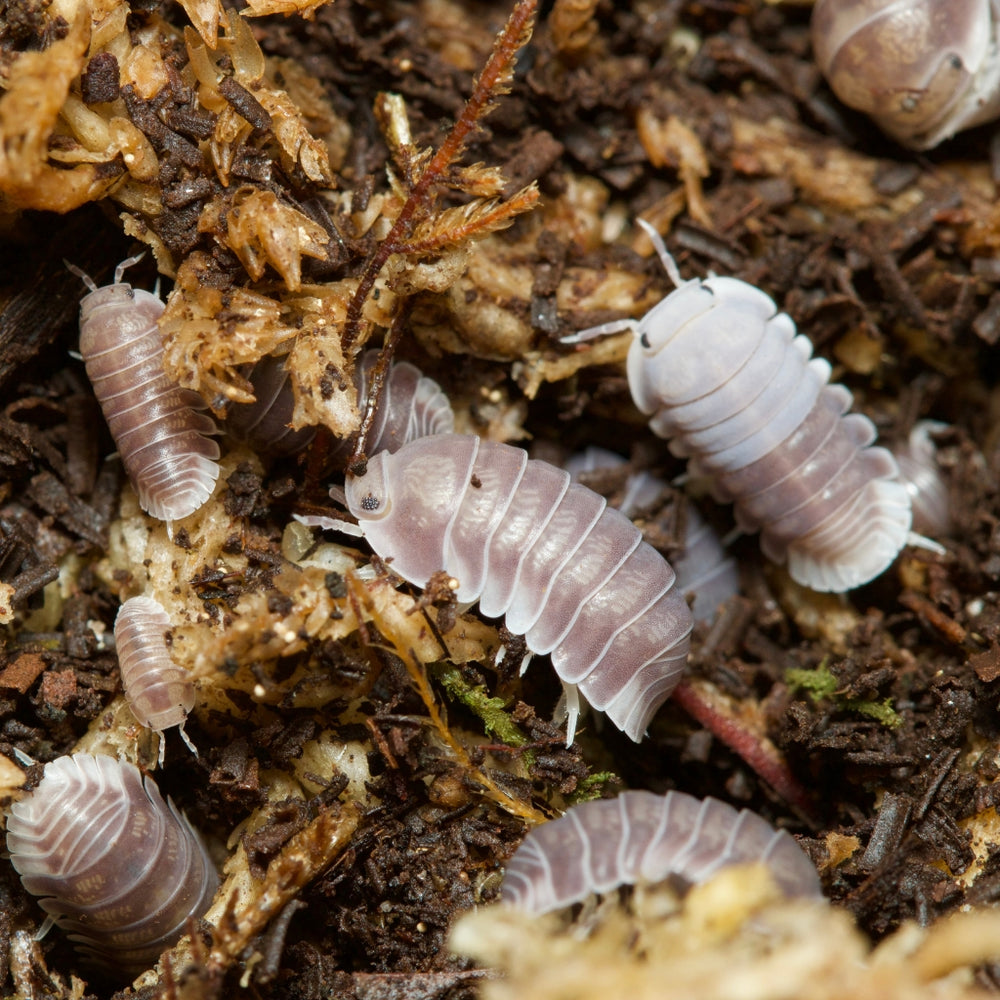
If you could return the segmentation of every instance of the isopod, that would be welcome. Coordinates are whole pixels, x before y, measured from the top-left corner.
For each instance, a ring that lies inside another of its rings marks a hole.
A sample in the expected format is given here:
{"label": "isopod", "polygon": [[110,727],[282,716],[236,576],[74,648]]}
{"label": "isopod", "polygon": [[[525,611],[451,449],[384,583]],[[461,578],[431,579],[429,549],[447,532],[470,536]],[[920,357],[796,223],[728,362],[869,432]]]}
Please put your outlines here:
{"label": "isopod", "polygon": [[764,292],[740,280],[720,276],[683,281],[659,234],[641,219],[676,289],[639,320],[627,319],[592,328],[564,340],[572,342],[605,333],[631,330],[635,336],[628,355],[627,372],[632,397],[656,434],[669,440],[672,453],[691,458],[694,470],[709,477],[716,500],[735,503],[736,524],[744,531],[761,531],[760,545],[767,558],[787,565],[793,580],[816,590],[842,592],[864,584],[885,571],[911,536],[910,494],[899,480],[896,462],[889,450],[871,445],[877,435],[873,423],[861,414],[847,413],[853,398],[847,387],[829,383],[831,367],[823,358],[813,358],[810,342]]}
{"label": "isopod", "polygon": [[163,346],[156,322],[165,306],[158,296],[122,282],[123,271],[140,258],[133,257],[117,265],[113,284],[98,288],[90,277],[68,264],[90,289],[80,305],[80,350],[89,377],[130,480],[146,513],[169,522],[188,516],[202,506],[211,495],[219,475],[217,443],[208,436],[217,432],[213,421],[197,409],[204,405],[197,394],[171,383],[163,370]]}
{"label": "isopod", "polygon": [[290,425],[294,408],[294,396],[284,358],[268,356],[261,359],[246,372],[246,377],[253,387],[255,402],[246,404],[233,404],[227,410],[224,429],[234,439],[245,443],[258,452],[276,455],[292,455],[307,447],[315,436],[316,428],[309,426],[293,430]]}
{"label": "isopod", "polygon": [[818,0],[812,14],[812,37],[816,63],[842,102],[868,114],[885,132],[904,145],[916,149],[929,149],[960,131],[1000,116],[1000,54],[997,37],[1000,30],[1000,0]]}
{"label": "isopod", "polygon": [[580,902],[591,894],[603,894],[625,885],[661,882],[669,878],[683,888],[704,882],[723,867],[757,862],[766,865],[778,886],[789,897],[822,897],[820,882],[813,864],[791,835],[775,829],[753,811],[737,809],[711,797],[702,800],[675,790],[660,796],[647,791],[625,791],[615,799],[588,802],[570,808],[563,817],[534,828],[518,848],[507,867],[501,890],[501,900],[532,914],[542,914]]}
{"label": "isopod", "polygon": [[[391,366],[380,399],[365,451],[373,454],[383,450],[393,451],[416,437],[453,431],[454,417],[450,403],[438,384],[407,362],[396,362]],[[289,375],[281,358],[268,357],[257,363],[247,377],[252,384],[257,398],[256,403],[230,406],[226,421],[227,432],[261,452],[275,454],[293,454],[308,445],[315,433],[315,428],[307,427],[293,432],[290,424],[295,403]],[[363,411],[368,399],[372,371],[380,353],[376,348],[361,355],[356,365],[354,378],[359,404]],[[336,464],[345,465],[353,450],[354,438],[348,438],[333,449],[329,457]]]}
{"label": "isopod", "polygon": [[[713,618],[719,606],[739,591],[739,573],[735,561],[727,555],[725,547],[715,532],[698,511],[695,505],[689,502],[685,509],[685,525],[682,551],[679,556],[672,556],[671,565],[677,577],[676,586],[682,594],[693,595],[691,608],[695,621],[706,621]],[[661,494],[667,483],[643,470],[629,476],[625,484],[625,492],[618,509],[628,518],[653,503]],[[602,468],[614,468],[624,464],[625,458],[601,448],[590,446],[569,459],[564,465],[574,481],[579,481],[581,475]]]}
{"label": "isopod", "polygon": [[948,490],[937,461],[937,450],[931,434],[947,430],[947,424],[932,420],[921,420],[914,425],[906,442],[892,450],[900,469],[900,478],[910,493],[913,513],[913,522],[915,530],[935,536],[948,535],[951,529],[951,518]]}
{"label": "isopod", "polygon": [[[195,750],[184,732],[184,723],[195,702],[194,686],[187,672],[171,659],[166,642],[166,634],[172,624],[163,607],[156,601],[147,597],[133,597],[123,603],[115,620],[114,633],[125,696],[133,713],[140,724],[157,732],[176,726],[190,748]],[[160,748],[161,764],[164,744],[161,738]]]}
{"label": "isopod", "polygon": [[11,807],[7,827],[7,848],[25,889],[37,898],[48,915],[42,932],[54,923],[66,931],[84,956],[110,969],[135,974],[151,966],[162,952],[184,934],[189,920],[199,918],[209,907],[219,878],[197,832],[169,798],[165,803],[155,783],[134,766],[109,757],[82,753],[58,758],[46,765],[40,785],[28,796]]}
{"label": "isopod", "polygon": [[524,450],[468,435],[442,434],[415,440],[394,453],[381,452],[368,462],[366,472],[346,478],[346,501],[373,549],[404,579],[423,586],[440,569],[458,580],[457,601],[478,602],[485,617],[505,616],[508,630],[525,636],[528,649],[535,654],[551,653],[553,666],[566,688],[571,742],[579,709],[578,693],[638,743],[649,721],[679,681],[685,665],[693,622],[668,563],[642,539],[637,527],[596,493],[571,481],[566,471],[528,457]]}

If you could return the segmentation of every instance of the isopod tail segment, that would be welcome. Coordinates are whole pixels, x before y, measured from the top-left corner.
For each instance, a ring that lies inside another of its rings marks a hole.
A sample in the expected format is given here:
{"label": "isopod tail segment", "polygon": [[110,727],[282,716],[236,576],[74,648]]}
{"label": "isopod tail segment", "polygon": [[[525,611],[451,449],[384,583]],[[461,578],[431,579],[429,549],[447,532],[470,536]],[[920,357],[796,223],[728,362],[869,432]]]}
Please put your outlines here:
{"label": "isopod tail segment", "polygon": [[569,344],[607,333],[630,330],[634,337],[626,370],[633,399],[657,435],[669,439],[672,453],[690,459],[689,468],[709,478],[716,500],[733,503],[737,525],[746,532],[760,532],[761,550],[773,562],[786,563],[794,581],[818,591],[843,592],[867,583],[887,569],[907,542],[942,551],[936,543],[912,534],[910,498],[891,452],[875,445],[876,429],[866,416],[848,412],[853,398],[847,388],[830,382],[830,364],[813,356],[810,342],[764,292],[738,279],[719,277],[682,281],[657,231],[640,219],[677,288],[640,319],[625,319],[589,329],[565,339]]}
{"label": "isopod tail segment", "polygon": [[642,739],[649,721],[677,685],[686,664],[693,619],[666,560],[642,540],[640,530],[596,493],[571,481],[566,471],[528,457],[521,449],[467,435],[445,434],[417,439],[393,454],[381,452],[368,462],[364,474],[349,475],[346,485],[347,506],[362,526],[368,543],[403,579],[422,587],[441,569],[460,582],[455,596],[460,603],[479,602],[483,616],[504,617],[509,631],[524,635],[529,651],[551,655],[554,669],[568,691],[569,743],[574,735],[578,708],[573,699],[576,691],[637,743]]}

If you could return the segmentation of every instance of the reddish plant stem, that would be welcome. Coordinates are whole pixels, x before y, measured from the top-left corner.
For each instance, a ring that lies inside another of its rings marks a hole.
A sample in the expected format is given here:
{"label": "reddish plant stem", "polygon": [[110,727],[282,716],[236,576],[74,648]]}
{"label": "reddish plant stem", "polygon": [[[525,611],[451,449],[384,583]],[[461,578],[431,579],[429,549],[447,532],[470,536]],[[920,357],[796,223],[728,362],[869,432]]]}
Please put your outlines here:
{"label": "reddish plant stem", "polygon": [[809,793],[793,774],[779,750],[766,736],[756,731],[738,718],[728,708],[724,698],[703,682],[682,680],[671,697],[688,713],[749,765],[752,770],[814,825],[819,823],[815,805]]}
{"label": "reddish plant stem", "polygon": [[460,154],[467,138],[489,108],[489,102],[510,72],[512,60],[530,35],[538,0],[518,0],[461,114],[447,137],[430,161],[406,200],[390,231],[367,264],[356,290],[348,306],[342,340],[344,355],[348,355],[358,334],[363,307],[374,286],[375,280],[391,255],[406,249],[405,240],[411,231],[415,214],[426,202],[432,185],[441,180],[449,166]]}
{"label": "reddish plant stem", "polygon": [[390,367],[392,357],[401,338],[403,329],[410,310],[408,301],[404,303],[394,319],[387,334],[377,361],[371,373],[366,403],[355,446],[347,466],[349,474],[367,458],[367,440],[374,422]]}

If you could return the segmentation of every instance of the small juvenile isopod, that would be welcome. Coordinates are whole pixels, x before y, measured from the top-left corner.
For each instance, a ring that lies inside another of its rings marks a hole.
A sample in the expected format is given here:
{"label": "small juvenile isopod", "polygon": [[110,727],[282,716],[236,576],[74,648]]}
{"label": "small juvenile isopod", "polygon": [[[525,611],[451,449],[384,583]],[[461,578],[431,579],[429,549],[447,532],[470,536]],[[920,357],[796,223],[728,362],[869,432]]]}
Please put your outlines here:
{"label": "small juvenile isopod", "polygon": [[478,602],[485,617],[505,616],[508,630],[523,635],[532,654],[551,653],[553,666],[566,688],[571,742],[579,709],[578,692],[635,741],[641,740],[649,720],[678,683],[686,661],[693,620],[668,563],[642,539],[637,527],[594,492],[571,481],[566,471],[528,457],[521,449],[467,435],[441,434],[414,440],[395,453],[381,452],[368,462],[366,473],[347,476],[346,500],[373,549],[405,580],[422,586],[440,569],[458,580],[457,601]]}
{"label": "small juvenile isopod", "polygon": [[78,754],[59,758],[46,765],[41,783],[31,794],[11,807],[7,828],[7,847],[24,886],[48,914],[44,929],[54,923],[66,931],[84,956],[111,970],[134,974],[146,969],[185,932],[189,919],[200,917],[209,907],[218,883],[218,876],[197,832],[169,798],[165,803],[155,783],[132,765],[109,757]]}
{"label": "small juvenile isopod", "polygon": [[211,418],[197,410],[204,405],[197,394],[171,383],[163,370],[163,346],[156,322],[165,306],[155,294],[133,288],[121,280],[125,269],[140,258],[134,256],[118,265],[113,284],[100,288],[83,272],[68,264],[90,289],[80,305],[80,353],[127,473],[143,509],[156,518],[172,522],[190,515],[209,499],[219,475],[219,446],[209,436],[217,431]]}
{"label": "small juvenile isopod", "polygon": [[[454,425],[454,416],[449,402],[438,384],[407,362],[396,362],[391,366],[381,394],[366,449],[371,455],[383,450],[394,451],[411,439],[429,434],[450,432]],[[294,397],[289,375],[281,358],[267,357],[258,362],[247,376],[253,386],[257,400],[252,404],[231,406],[227,414],[226,431],[260,452],[285,455],[293,454],[308,445],[315,433],[315,428],[307,427],[294,432],[290,427],[294,406]],[[361,355],[356,365],[354,379],[360,407],[363,411],[368,399],[372,371],[381,351],[373,348]],[[333,449],[329,457],[336,464],[344,466],[353,451],[354,439],[348,438]]]}
{"label": "small juvenile isopod", "polygon": [[816,63],[841,101],[868,114],[889,135],[913,149],[929,149],[962,130],[1000,116],[1000,56],[997,51],[1000,28],[1000,0],[817,0],[812,14],[812,34]]}
{"label": "small juvenile isopod", "polygon": [[932,420],[921,420],[914,425],[906,442],[892,449],[900,470],[900,478],[910,494],[913,513],[914,530],[936,537],[949,535],[952,526],[948,490],[937,460],[937,450],[931,434],[946,431],[948,424]]}
{"label": "small juvenile isopod", "polygon": [[[739,570],[712,527],[702,517],[693,503],[688,502],[685,509],[685,526],[682,551],[679,556],[672,556],[671,565],[677,577],[676,586],[682,594],[693,595],[691,610],[696,621],[707,621],[714,617],[719,606],[739,591]],[[625,516],[630,517],[657,500],[666,486],[665,482],[645,471],[629,475],[625,485],[625,493],[618,508]],[[614,468],[624,464],[625,458],[601,448],[590,446],[564,463],[574,481],[579,481],[581,474],[603,468]]]}
{"label": "small juvenile isopod", "polygon": [[693,470],[710,478],[716,500],[735,503],[735,518],[741,531],[761,531],[761,547],[768,559],[787,563],[792,579],[815,590],[842,592],[864,584],[884,571],[911,537],[911,501],[891,452],[871,445],[877,435],[873,423],[863,415],[847,412],[853,398],[846,387],[829,383],[830,363],[813,357],[810,342],[764,292],[740,280],[718,276],[683,281],[659,234],[642,220],[676,288],[640,320],[622,320],[583,331],[566,342],[628,329],[635,334],[626,363],[630,388],[638,409],[651,416],[651,430],[669,440],[673,454],[691,457]]}
{"label": "small juvenile isopod", "polygon": [[682,889],[705,881],[723,867],[759,862],[767,866],[779,887],[789,897],[821,897],[821,886],[814,866],[790,834],[776,830],[758,815],[746,809],[740,811],[714,798],[699,799],[675,790],[662,796],[646,791],[625,791],[615,799],[589,802],[570,808],[562,818],[537,826],[526,837],[508,864],[500,893],[503,901],[535,915],[575,904],[590,895],[606,893],[625,885],[660,882],[670,878]]}
{"label": "small juvenile isopod", "polygon": [[[176,725],[189,748],[195,750],[184,732],[184,723],[195,701],[194,686],[187,672],[170,658],[165,636],[172,625],[162,605],[149,597],[133,597],[123,603],[115,620],[114,633],[125,696],[133,713],[140,724],[160,733]],[[161,738],[160,749],[161,763],[165,743]]]}

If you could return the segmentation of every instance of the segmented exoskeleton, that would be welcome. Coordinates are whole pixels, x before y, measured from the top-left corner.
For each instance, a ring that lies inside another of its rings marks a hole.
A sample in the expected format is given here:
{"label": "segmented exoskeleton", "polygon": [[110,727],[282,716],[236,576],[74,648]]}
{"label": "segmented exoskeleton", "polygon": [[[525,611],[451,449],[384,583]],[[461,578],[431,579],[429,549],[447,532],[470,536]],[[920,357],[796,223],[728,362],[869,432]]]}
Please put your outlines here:
{"label": "segmented exoskeleton", "polygon": [[758,862],[766,864],[779,887],[789,896],[820,897],[821,891],[816,869],[791,835],[778,831],[759,816],[746,809],[740,811],[714,798],[699,799],[674,790],[662,796],[645,791],[625,791],[615,799],[589,802],[572,807],[562,817],[531,830],[506,868],[501,893],[503,901],[538,915],[579,902],[591,894],[606,893],[624,885],[661,882],[671,877],[683,887],[703,882],[725,866]]}
{"label": "segmented exoskeleton", "polygon": [[591,490],[571,482],[567,471],[528,458],[524,450],[468,435],[441,434],[417,439],[393,454],[383,451],[369,461],[365,474],[347,476],[346,500],[373,549],[404,579],[423,586],[440,569],[458,579],[457,600],[478,603],[486,617],[505,616],[508,630],[524,635],[530,652],[551,654],[553,666],[566,687],[572,740],[578,708],[577,691],[635,741],[641,740],[649,720],[678,683],[686,661],[693,620],[668,563],[642,539],[638,528]]}
{"label": "segmented exoskeleton", "polygon": [[218,883],[218,875],[196,831],[168,798],[165,803],[152,779],[143,777],[135,766],[107,757],[82,753],[58,758],[46,765],[41,783],[32,793],[12,806],[7,825],[7,847],[26,890],[36,896],[51,920],[67,932],[82,954],[113,971],[133,974],[147,968],[186,931],[189,919],[197,919],[208,908]]}

